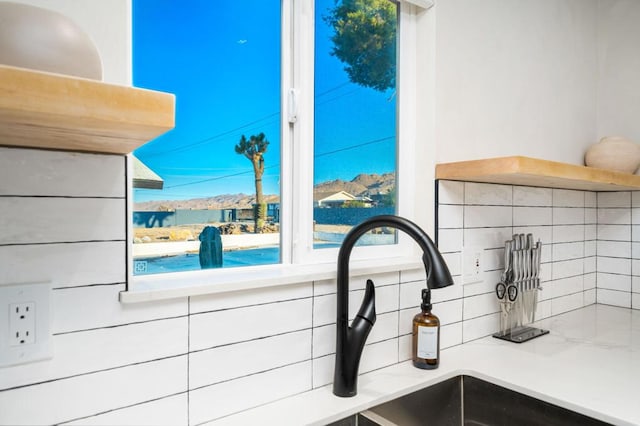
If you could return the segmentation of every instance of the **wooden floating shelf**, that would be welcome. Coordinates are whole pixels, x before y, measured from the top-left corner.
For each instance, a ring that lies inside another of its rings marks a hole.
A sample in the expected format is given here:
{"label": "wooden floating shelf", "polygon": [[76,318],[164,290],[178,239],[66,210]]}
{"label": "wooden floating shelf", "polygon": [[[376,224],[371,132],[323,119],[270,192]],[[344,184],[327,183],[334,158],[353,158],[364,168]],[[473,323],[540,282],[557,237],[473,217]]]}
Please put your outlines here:
{"label": "wooden floating shelf", "polygon": [[589,167],[518,156],[505,157],[438,164],[436,168],[436,179],[518,185],[596,191],[635,191],[640,190],[640,176]]}
{"label": "wooden floating shelf", "polygon": [[138,147],[172,129],[175,124],[175,98],[172,94],[105,83],[98,81],[8,66],[0,64],[0,145],[20,147],[121,154],[130,153]]}

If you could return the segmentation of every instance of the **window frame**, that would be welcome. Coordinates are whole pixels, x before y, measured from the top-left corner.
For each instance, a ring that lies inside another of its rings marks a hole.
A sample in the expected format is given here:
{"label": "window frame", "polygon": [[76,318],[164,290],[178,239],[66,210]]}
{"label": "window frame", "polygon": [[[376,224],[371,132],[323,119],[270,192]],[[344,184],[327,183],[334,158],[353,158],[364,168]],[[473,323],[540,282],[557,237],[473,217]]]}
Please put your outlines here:
{"label": "window frame", "polygon": [[[315,280],[335,278],[337,249],[313,249],[313,139],[314,101],[313,97],[314,77],[314,0],[282,0],[281,77],[281,223],[280,230],[281,263],[277,264],[133,276],[132,239],[132,216],[133,206],[132,173],[128,172],[127,257],[127,290],[121,293],[120,301],[128,303],[194,295],[227,292],[291,284]],[[435,27],[433,14],[409,0],[399,0],[397,93],[397,167],[396,171],[397,201],[397,214],[415,221],[432,235],[434,218],[434,184],[419,187],[421,183],[434,182],[435,150],[433,142],[433,96],[426,96],[435,86],[432,71]],[[351,275],[397,271],[403,269],[422,268],[418,249],[409,236],[399,232],[398,243],[389,257],[389,246],[357,247],[352,254]],[[297,91],[297,121],[289,123],[289,91],[292,87]],[[132,170],[132,162],[129,157],[127,171]],[[418,135],[424,135],[424,140],[418,141]]]}

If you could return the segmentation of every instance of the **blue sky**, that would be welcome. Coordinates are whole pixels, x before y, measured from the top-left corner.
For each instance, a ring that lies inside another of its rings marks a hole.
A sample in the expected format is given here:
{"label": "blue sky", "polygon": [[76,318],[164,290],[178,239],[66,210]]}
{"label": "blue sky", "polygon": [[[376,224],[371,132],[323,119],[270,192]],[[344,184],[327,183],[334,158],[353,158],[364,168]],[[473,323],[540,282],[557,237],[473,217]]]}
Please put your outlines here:
{"label": "blue sky", "polygon": [[[264,132],[271,143],[265,157],[266,170],[263,178],[264,194],[279,194],[280,132],[280,0],[255,0],[222,2],[207,0],[176,1],[172,0],[133,0],[133,81],[135,86],[176,93],[176,129],[137,149],[135,155],[165,180],[164,190],[134,190],[135,201],[184,199],[242,192],[249,194],[254,192],[253,172],[249,160],[235,153],[234,147],[242,134],[248,136]],[[395,170],[395,98],[392,91],[382,93],[350,83],[340,61],[329,55],[331,30],[318,18],[316,40],[315,183],[338,178],[349,181],[359,173],[382,173]],[[318,13],[325,13],[334,0],[319,0],[316,6]]]}

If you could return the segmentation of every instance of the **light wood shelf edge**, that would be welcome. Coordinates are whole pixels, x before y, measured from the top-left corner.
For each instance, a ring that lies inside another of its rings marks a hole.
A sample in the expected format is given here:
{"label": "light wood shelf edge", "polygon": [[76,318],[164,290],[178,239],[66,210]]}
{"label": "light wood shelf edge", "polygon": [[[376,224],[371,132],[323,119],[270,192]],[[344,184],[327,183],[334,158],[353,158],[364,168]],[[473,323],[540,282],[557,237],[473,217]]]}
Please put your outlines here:
{"label": "light wood shelf edge", "polygon": [[0,64],[0,145],[6,146],[120,154],[130,153],[138,147],[172,129],[175,124],[175,98],[172,94],[131,87],[109,84],[98,81],[51,73],[29,70]]}
{"label": "light wood shelf edge", "polygon": [[583,190],[598,191],[635,191],[640,190],[640,176],[601,169],[521,156],[512,156],[486,159],[436,164],[436,179],[491,183]]}

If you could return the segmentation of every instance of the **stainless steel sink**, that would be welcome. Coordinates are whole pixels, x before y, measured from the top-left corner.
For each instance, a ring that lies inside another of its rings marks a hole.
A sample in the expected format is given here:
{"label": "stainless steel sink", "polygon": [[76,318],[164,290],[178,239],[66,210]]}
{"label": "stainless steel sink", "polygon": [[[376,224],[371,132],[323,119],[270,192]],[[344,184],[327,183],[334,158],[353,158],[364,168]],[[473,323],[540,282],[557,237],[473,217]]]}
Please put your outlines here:
{"label": "stainless steel sink", "polygon": [[366,426],[370,425],[387,426],[411,426],[415,425],[424,426],[432,425],[439,426],[479,425],[526,426],[574,425],[578,426],[607,425],[609,424],[546,402],[470,376],[461,375],[370,409],[366,411],[332,424],[336,426]]}

